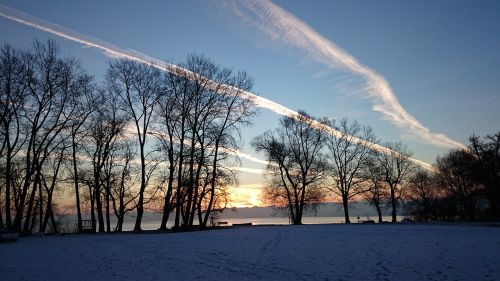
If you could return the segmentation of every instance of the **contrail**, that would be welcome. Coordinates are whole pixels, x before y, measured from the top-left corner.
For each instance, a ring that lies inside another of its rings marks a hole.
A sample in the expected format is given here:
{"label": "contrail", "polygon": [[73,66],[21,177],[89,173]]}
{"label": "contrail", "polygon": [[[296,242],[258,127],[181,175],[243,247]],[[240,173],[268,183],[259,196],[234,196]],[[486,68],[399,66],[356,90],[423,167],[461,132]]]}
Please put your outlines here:
{"label": "contrail", "polygon": [[304,22],[269,0],[260,1],[251,0],[224,2],[231,6],[234,13],[242,21],[255,27],[260,31],[266,34],[273,40],[304,51],[318,62],[332,68],[350,72],[362,78],[366,84],[364,91],[374,101],[373,110],[381,113],[384,118],[418,138],[426,142],[437,146],[449,148],[466,148],[463,144],[453,140],[444,134],[432,132],[402,107],[387,80],[380,74],[357,61],[354,57],[320,34]]}
{"label": "contrail", "polygon": [[[144,64],[150,65],[162,71],[169,72],[190,79],[196,76],[200,76],[189,70],[137,52],[122,49],[107,42],[83,35],[59,25],[46,21],[11,8],[7,6],[0,4],[0,16],[7,18],[18,23],[32,27],[58,36],[68,40],[101,50],[106,56],[114,58],[124,58]],[[258,96],[250,92],[226,85],[220,85],[213,81],[207,80],[208,84],[212,87],[217,88],[235,95],[251,100],[259,107],[268,109],[278,114],[298,119],[302,118],[299,113],[282,105],[263,97]],[[313,119],[307,119],[307,122],[312,126],[318,129],[340,137],[341,133],[334,129]],[[366,142],[356,138],[355,141],[371,147],[376,150],[383,153],[388,153],[392,151],[380,145]],[[413,162],[424,168],[432,170],[432,165],[416,159],[412,159]],[[242,157],[255,162],[256,157],[247,157],[247,154],[238,152]],[[263,163],[263,160],[257,159],[259,163]]]}

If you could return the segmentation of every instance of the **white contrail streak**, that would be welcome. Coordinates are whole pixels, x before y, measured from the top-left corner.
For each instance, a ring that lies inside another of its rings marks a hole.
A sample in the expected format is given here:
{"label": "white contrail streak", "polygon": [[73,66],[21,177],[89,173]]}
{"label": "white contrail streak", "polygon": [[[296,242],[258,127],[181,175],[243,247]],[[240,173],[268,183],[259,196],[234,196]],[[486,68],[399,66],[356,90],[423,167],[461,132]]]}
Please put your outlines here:
{"label": "white contrail streak", "polygon": [[[7,18],[18,23],[32,27],[87,46],[103,51],[106,56],[114,58],[123,58],[152,66],[163,71],[173,73],[180,76],[190,78],[194,77],[195,73],[187,69],[182,68],[176,65],[167,63],[158,59],[139,53],[125,50],[106,42],[83,35],[63,27],[35,17],[0,4],[0,16]],[[250,92],[226,85],[219,85],[212,81],[208,81],[213,88],[217,87],[225,92],[229,92],[251,100],[259,107],[268,109],[281,115],[298,118],[299,114],[295,111],[268,99],[256,95]],[[340,137],[341,133],[332,128],[309,118],[308,122],[316,128]],[[380,152],[387,153],[391,150],[377,144],[368,143],[359,139],[354,139],[354,141],[368,145]],[[428,169],[432,169],[432,165],[416,159],[412,159],[415,163],[424,168]],[[244,153],[238,152],[238,154],[249,160],[264,163],[263,161],[254,157],[247,157],[248,155]]]}
{"label": "white contrail streak", "polygon": [[251,0],[235,1],[225,2],[233,8],[233,12],[243,21],[252,25],[275,41],[279,42],[304,51],[318,62],[332,68],[350,72],[364,79],[367,86],[363,92],[368,94],[374,103],[373,110],[381,113],[383,117],[399,127],[404,129],[417,138],[423,141],[437,146],[449,148],[466,148],[463,144],[453,140],[444,134],[432,132],[402,107],[387,80],[381,75],[357,61],[354,57],[317,32],[311,27],[290,13],[268,0],[261,1]]}
{"label": "white contrail streak", "polygon": [[227,169],[234,171],[250,173],[254,174],[263,175],[265,172],[266,171],[262,169],[250,168],[234,166],[226,166]]}

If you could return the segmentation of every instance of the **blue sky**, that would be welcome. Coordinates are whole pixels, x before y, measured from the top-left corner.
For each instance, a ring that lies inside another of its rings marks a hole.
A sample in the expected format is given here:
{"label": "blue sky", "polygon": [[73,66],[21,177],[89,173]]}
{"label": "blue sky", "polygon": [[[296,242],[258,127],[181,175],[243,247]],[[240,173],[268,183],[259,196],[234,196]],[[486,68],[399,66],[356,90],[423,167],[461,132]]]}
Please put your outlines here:
{"label": "blue sky", "polygon": [[[451,139],[465,144],[472,133],[483,135],[500,130],[500,26],[500,2],[496,1],[274,1],[275,4],[348,53],[363,65],[381,75],[390,85],[401,106],[411,115],[434,133],[444,134]],[[437,155],[447,152],[448,148],[424,141],[414,136],[409,128],[399,127],[372,108],[373,102],[365,97],[360,87],[360,77],[348,71],[332,69],[314,59],[306,52],[278,39],[273,39],[238,16],[229,1],[150,1],[140,6],[134,1],[2,1],[0,3],[75,31],[111,43],[124,49],[130,49],[161,59],[166,59],[174,63],[184,60],[188,53],[205,54],[220,64],[249,72],[255,79],[254,92],[296,110],[302,109],[315,116],[347,117],[373,127],[378,138],[384,141],[403,141],[415,152],[415,158],[432,163]],[[0,42],[28,48],[34,38],[57,40],[64,55],[80,58],[83,65],[100,79],[106,68],[108,59],[100,52],[0,17]],[[254,153],[248,144],[254,136],[277,126],[279,115],[262,109],[261,114],[254,121],[255,125],[243,131],[244,152]],[[262,182],[262,178],[242,172],[241,183],[248,186]],[[263,169],[263,165],[243,160],[243,167]],[[253,19],[258,16],[247,14]]]}

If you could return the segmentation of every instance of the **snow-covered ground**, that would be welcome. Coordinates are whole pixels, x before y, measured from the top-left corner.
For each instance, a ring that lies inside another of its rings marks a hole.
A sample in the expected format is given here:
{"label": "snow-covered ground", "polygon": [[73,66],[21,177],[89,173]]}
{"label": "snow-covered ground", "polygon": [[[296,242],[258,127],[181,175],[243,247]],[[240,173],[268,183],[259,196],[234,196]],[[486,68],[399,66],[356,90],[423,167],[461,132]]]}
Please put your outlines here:
{"label": "snow-covered ground", "polygon": [[500,280],[500,227],[453,225],[324,225],[246,227],[200,232],[156,234],[69,235],[22,238],[14,243],[0,244],[0,280],[208,280],[420,280]]}

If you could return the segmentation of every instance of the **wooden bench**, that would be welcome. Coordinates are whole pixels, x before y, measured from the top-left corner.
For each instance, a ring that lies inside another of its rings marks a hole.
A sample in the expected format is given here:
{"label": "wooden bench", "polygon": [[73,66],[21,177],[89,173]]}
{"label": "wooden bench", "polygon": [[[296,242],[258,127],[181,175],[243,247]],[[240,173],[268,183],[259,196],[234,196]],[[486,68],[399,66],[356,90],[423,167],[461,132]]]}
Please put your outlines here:
{"label": "wooden bench", "polygon": [[219,221],[218,224],[218,226],[227,225],[228,225],[228,222],[226,221]]}
{"label": "wooden bench", "polygon": [[82,220],[82,233],[95,233],[95,229],[93,228],[92,221],[91,219],[87,220]]}

